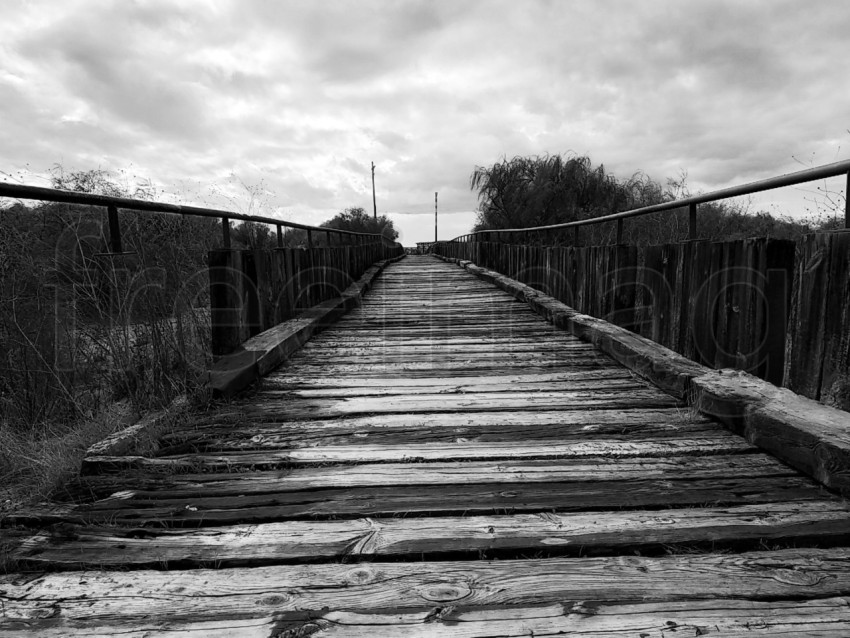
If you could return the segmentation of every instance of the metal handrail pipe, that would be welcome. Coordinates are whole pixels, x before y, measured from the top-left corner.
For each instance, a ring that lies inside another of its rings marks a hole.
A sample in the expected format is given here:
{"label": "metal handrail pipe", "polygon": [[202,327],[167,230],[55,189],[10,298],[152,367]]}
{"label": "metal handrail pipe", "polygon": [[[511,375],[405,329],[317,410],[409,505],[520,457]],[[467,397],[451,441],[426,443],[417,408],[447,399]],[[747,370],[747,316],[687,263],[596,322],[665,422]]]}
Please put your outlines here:
{"label": "metal handrail pipe", "polygon": [[378,233],[366,233],[301,224],[268,217],[249,215],[216,209],[110,196],[0,182],[0,197],[108,207],[146,212],[187,215],[220,219],[224,218],[278,225],[303,230],[330,231],[349,235],[375,237],[384,237]]}
{"label": "metal handrail pipe", "polygon": [[550,225],[524,228],[483,230],[469,233],[475,235],[490,233],[516,233],[571,228],[619,220],[659,212],[667,211],[739,196],[747,195],[831,177],[846,175],[850,176],[850,159],[758,181],[672,201],[588,219]]}

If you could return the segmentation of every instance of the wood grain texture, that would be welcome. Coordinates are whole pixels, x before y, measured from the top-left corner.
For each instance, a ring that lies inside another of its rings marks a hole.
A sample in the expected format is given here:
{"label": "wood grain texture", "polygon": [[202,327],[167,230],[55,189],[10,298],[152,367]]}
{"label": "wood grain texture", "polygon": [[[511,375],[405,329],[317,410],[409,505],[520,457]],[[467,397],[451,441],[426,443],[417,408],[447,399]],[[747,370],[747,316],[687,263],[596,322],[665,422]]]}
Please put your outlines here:
{"label": "wood grain texture", "polygon": [[36,574],[23,578],[0,576],[0,596],[5,612],[0,629],[18,621],[36,630],[41,621],[47,627],[76,622],[124,624],[152,617],[179,622],[323,610],[362,611],[386,609],[418,611],[453,606],[542,605],[565,601],[628,601],[639,603],[739,599],[768,602],[801,597],[816,599],[844,596],[850,586],[849,551],[841,549],[819,550],[796,549],[767,552],[646,557],[553,558],[542,560],[375,563],[277,566],[243,569],[113,572],[86,571],[73,573]]}
{"label": "wood grain texture", "polygon": [[457,605],[435,606],[418,610],[384,611],[347,611],[331,610],[267,613],[261,608],[251,614],[217,615],[214,620],[161,616],[134,618],[64,620],[17,619],[7,622],[13,631],[27,631],[49,638],[74,636],[146,638],[177,635],[204,638],[231,638],[235,635],[255,638],[302,636],[362,638],[380,638],[450,636],[461,638],[552,636],[647,638],[667,638],[680,635],[689,636],[716,635],[725,638],[757,638],[764,636],[783,638],[846,638],[849,628],[846,598],[837,597],[802,601],[755,601],[732,599],[709,601],[669,601],[662,603],[622,603],[575,601],[530,606],[520,605],[469,608]]}
{"label": "wood grain texture", "polygon": [[[4,518],[3,525],[30,525],[32,530],[13,557],[21,571],[0,576],[0,635],[247,636],[510,636],[549,635],[657,637],[696,635],[847,636],[850,586],[850,513],[843,501],[719,424],[653,387],[589,344],[544,321],[537,313],[614,341],[592,318],[564,314],[555,301],[522,285],[505,292],[459,268],[429,258],[408,258],[385,269],[359,307],[302,349],[249,393],[192,415],[151,442],[146,454],[100,454],[87,459],[87,473],[68,486],[69,502],[40,504]],[[634,256],[621,249],[540,252],[514,247],[502,249],[512,267],[542,274],[579,256],[585,273],[619,264],[633,269]],[[810,446],[810,440],[795,439],[774,422],[789,418],[777,402],[757,413],[738,412],[740,428],[763,421],[757,432],[790,451]],[[629,315],[634,290],[606,291],[618,279],[585,283],[574,292],[602,312]],[[676,389],[695,372],[641,353],[646,343],[633,334],[630,349],[615,356],[653,367]],[[843,457],[822,449],[823,466],[842,477]]]}
{"label": "wood grain texture", "polygon": [[371,518],[340,521],[298,521],[208,528],[156,529],[75,526],[64,528],[64,536],[46,532],[30,538],[16,553],[16,558],[33,568],[71,569],[88,567],[156,567],[163,562],[186,567],[254,565],[364,557],[423,556],[444,555],[449,547],[452,553],[510,551],[532,554],[542,551],[568,552],[584,555],[676,547],[748,542],[797,542],[814,537],[832,542],[846,542],[850,536],[850,517],[846,506],[831,500],[821,501],[780,503],[658,511],[518,514],[507,516],[439,517],[396,519]]}
{"label": "wood grain texture", "polygon": [[161,455],[154,458],[139,456],[89,456],[86,460],[89,473],[102,473],[145,468],[150,469],[165,468],[175,471],[233,471],[245,468],[257,469],[333,463],[346,463],[350,464],[458,460],[574,458],[601,456],[624,457],[651,457],[696,456],[715,454],[736,454],[757,452],[757,448],[738,437],[724,433],[719,436],[708,436],[694,439],[670,437],[655,439],[645,437],[635,442],[599,439],[566,443],[552,442],[534,444],[510,441],[484,443],[470,440],[416,444],[407,439],[400,440],[397,445],[374,445],[319,446],[302,447],[292,450],[229,451],[225,454],[200,453],[188,455]]}

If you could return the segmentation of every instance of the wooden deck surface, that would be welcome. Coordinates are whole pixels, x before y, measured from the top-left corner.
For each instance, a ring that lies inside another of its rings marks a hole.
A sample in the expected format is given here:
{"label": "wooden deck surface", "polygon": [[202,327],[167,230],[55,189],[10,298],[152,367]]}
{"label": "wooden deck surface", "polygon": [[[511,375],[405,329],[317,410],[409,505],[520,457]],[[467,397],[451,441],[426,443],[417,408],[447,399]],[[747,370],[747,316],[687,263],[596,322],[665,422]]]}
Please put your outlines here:
{"label": "wooden deck surface", "polygon": [[361,307],[307,344],[288,364],[265,379],[259,391],[201,416],[165,437],[158,456],[106,459],[79,481],[80,503],[58,503],[20,516],[36,530],[20,551],[20,572],[0,577],[0,635],[241,636],[576,636],[648,638],[699,636],[850,636],[850,515],[844,501],[648,384],[588,345],[546,323],[515,299],[455,267],[427,257],[410,257],[386,269]]}

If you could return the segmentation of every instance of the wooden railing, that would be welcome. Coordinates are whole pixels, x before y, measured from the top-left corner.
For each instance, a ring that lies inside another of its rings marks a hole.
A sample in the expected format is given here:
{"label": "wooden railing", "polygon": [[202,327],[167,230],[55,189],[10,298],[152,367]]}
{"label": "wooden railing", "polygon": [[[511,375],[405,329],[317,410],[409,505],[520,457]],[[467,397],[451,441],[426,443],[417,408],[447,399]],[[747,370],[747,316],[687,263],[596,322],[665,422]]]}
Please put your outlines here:
{"label": "wooden railing", "polygon": [[[845,193],[850,192],[850,159],[822,166],[685,198],[597,217],[558,224],[525,228],[495,229],[482,230],[462,235],[451,240],[453,242],[481,241],[489,239],[500,241],[503,235],[511,241],[534,234],[541,236],[547,231],[574,229],[574,242],[577,246],[581,227],[605,223],[615,223],[617,227],[616,238],[618,244],[622,243],[625,220],[660,212],[670,212],[686,208],[689,212],[689,240],[696,240],[698,224],[698,205],[766,191],[844,175],[847,186]],[[850,200],[845,196],[845,229],[850,229]]]}
{"label": "wooden railing", "polygon": [[[109,256],[125,255],[118,212],[155,213],[211,218],[221,221],[222,246],[209,252],[209,275],[212,354],[225,354],[253,335],[291,317],[299,311],[339,294],[374,262],[403,254],[403,246],[379,234],[357,232],[295,223],[268,217],[242,214],[224,210],[5,183],[0,183],[0,197],[103,207]],[[272,250],[237,249],[231,243],[231,224],[234,220],[272,225],[276,228],[277,248]],[[284,228],[304,231],[304,247],[286,247]]]}
{"label": "wooden railing", "polygon": [[109,231],[109,249],[112,254],[121,254],[123,250],[118,210],[142,213],[162,213],[219,219],[222,225],[222,248],[231,248],[231,220],[246,221],[266,224],[276,226],[278,247],[284,248],[284,228],[297,229],[306,231],[306,244],[312,249],[314,233],[326,235],[328,244],[343,243],[363,244],[369,242],[380,242],[385,240],[380,234],[363,233],[301,224],[263,216],[247,215],[224,210],[86,193],[0,182],[0,197],[104,207]]}
{"label": "wooden railing", "polygon": [[[804,395],[847,410],[850,405],[850,232],[836,231],[809,234],[797,241],[760,238],[715,242],[693,239],[679,243],[640,247],[621,244],[602,246],[545,246],[549,232],[607,222],[618,223],[618,239],[622,238],[622,222],[630,217],[689,207],[692,239],[696,234],[698,204],[849,173],[850,162],[843,162],[668,203],[577,222],[532,228],[479,231],[434,246],[436,254],[467,260],[519,280],[583,312],[630,329],[696,361],[715,368],[731,367],[743,370]],[[850,228],[850,213],[844,219]]]}

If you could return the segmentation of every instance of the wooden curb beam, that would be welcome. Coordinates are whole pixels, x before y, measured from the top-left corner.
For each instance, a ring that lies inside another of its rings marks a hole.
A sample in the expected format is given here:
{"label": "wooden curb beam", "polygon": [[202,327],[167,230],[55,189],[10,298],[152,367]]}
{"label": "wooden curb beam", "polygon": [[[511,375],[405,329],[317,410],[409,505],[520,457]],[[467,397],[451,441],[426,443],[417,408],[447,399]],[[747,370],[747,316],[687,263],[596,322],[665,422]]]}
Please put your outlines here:
{"label": "wooden curb beam", "polygon": [[167,408],[147,414],[134,424],[116,432],[88,448],[83,463],[81,473],[86,474],[89,459],[130,455],[146,455],[158,448],[158,439],[174,420],[179,415],[188,410],[189,402],[186,395],[180,395],[172,401]]}
{"label": "wooden curb beam", "polygon": [[719,420],[732,430],[746,437],[748,441],[845,496],[850,496],[850,413],[824,405],[741,371],[729,369],[714,370],[696,363],[646,338],[600,319],[584,315],[554,298],[515,280],[467,261],[435,255],[438,259],[458,265],[469,272],[507,292],[555,325],[594,345],[616,360],[669,394],[686,401],[700,412]]}

